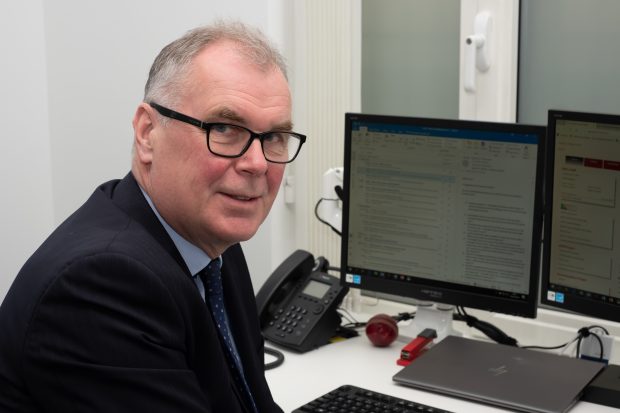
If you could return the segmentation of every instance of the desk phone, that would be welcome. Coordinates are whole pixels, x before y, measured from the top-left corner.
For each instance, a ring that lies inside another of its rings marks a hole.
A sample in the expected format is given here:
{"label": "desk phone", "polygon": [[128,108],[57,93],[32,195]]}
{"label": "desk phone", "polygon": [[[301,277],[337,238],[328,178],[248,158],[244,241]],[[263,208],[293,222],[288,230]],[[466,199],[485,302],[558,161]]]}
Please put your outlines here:
{"label": "desk phone", "polygon": [[341,323],[341,318],[336,310],[349,289],[340,285],[340,279],[327,274],[328,261],[320,256],[316,261],[310,253],[298,249],[278,267],[265,283],[256,296],[262,332],[267,340],[298,352],[305,352],[326,344],[336,333]]}

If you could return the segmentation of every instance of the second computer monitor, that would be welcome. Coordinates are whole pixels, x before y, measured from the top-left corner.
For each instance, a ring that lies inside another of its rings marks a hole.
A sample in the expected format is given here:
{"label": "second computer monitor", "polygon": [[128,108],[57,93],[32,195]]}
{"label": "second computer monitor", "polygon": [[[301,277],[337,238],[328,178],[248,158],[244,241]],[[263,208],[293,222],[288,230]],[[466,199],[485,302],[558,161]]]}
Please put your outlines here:
{"label": "second computer monitor", "polygon": [[620,115],[549,110],[546,197],[545,245],[543,259],[542,293],[541,297],[544,304],[594,317],[620,322]]}
{"label": "second computer monitor", "polygon": [[341,275],[344,284],[362,289],[460,306],[531,317],[536,315],[542,219],[542,175],[545,127],[527,125],[358,114],[345,114],[345,151]]}

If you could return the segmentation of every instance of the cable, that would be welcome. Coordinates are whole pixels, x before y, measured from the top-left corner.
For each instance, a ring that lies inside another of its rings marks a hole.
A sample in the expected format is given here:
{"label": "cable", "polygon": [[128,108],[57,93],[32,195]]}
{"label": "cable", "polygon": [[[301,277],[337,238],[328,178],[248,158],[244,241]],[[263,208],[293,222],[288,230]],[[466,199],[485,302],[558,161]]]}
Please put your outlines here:
{"label": "cable", "polygon": [[392,316],[393,319],[397,322],[409,320],[415,318],[416,313],[414,312],[400,312],[402,313],[398,313],[396,316]]}
{"label": "cable", "polygon": [[563,348],[568,346],[575,342],[579,339],[579,336],[577,336],[571,340],[570,341],[563,344],[558,345],[554,346],[538,346],[534,345],[526,346],[521,346],[521,348],[526,349],[531,349],[550,350],[554,350]]}
{"label": "cable", "polygon": [[[593,325],[586,328],[589,330],[596,329],[600,329],[604,334],[605,335],[609,335],[609,331],[604,327],[599,325]],[[591,330],[590,333],[592,333]]]}
{"label": "cable", "polygon": [[332,201],[336,202],[340,200],[333,198],[323,198],[322,196],[316,204],[314,209],[314,213],[317,219],[322,223],[328,226],[336,233],[340,236],[341,236],[341,232],[339,231],[328,222],[321,218],[318,213],[318,208],[321,202],[324,201]]}
{"label": "cable", "polygon": [[351,324],[355,324],[358,322],[355,319],[346,309],[342,308],[338,308],[338,310],[337,310],[341,317],[345,319],[348,323],[347,325]]}
{"label": "cable", "polygon": [[465,308],[461,306],[457,306],[458,317],[460,315],[462,321],[466,322],[468,326],[472,327],[477,329],[496,342],[502,344],[513,346],[518,346],[518,343],[516,339],[508,335],[499,328],[488,322],[479,319],[466,313]]}
{"label": "cable", "polygon": [[353,315],[346,309],[342,307],[341,306],[338,310],[340,315],[348,321],[346,324],[342,325],[342,327],[350,329],[354,329],[361,328],[365,327],[367,323],[365,322],[361,322],[357,321]]}
{"label": "cable", "polygon": [[574,343],[577,342],[577,345],[575,357],[580,359],[580,349],[581,341],[585,338],[591,335],[595,337],[599,344],[600,348],[599,361],[603,361],[604,353],[604,346],[602,341],[600,337],[595,333],[590,331],[597,328],[603,331],[605,335],[609,334],[607,329],[601,326],[594,325],[587,327],[583,327],[579,329],[576,336],[570,341],[560,345],[554,346],[522,346],[522,348],[527,349],[555,350],[561,348],[565,348]]}
{"label": "cable", "polygon": [[592,336],[598,341],[600,351],[599,352],[599,361],[604,361],[604,346],[602,340],[598,334],[592,332],[591,330],[597,328],[603,331],[605,335],[609,335],[608,330],[601,326],[593,325],[594,326],[584,327],[578,330],[577,346],[576,351],[576,357],[579,358],[581,357],[581,343],[583,339]]}
{"label": "cable", "polygon": [[280,366],[284,361],[284,354],[278,350],[272,348],[266,347],[264,347],[264,353],[275,357],[277,359],[273,361],[268,363],[265,363],[265,370],[269,370]]}
{"label": "cable", "polygon": [[[362,328],[366,326],[368,322],[360,322],[355,319],[345,308],[338,309],[343,312],[348,314],[348,317],[344,317],[348,319],[349,323],[343,325],[343,327],[352,328]],[[415,317],[415,312],[403,312],[390,317],[397,322],[403,321],[411,319]]]}

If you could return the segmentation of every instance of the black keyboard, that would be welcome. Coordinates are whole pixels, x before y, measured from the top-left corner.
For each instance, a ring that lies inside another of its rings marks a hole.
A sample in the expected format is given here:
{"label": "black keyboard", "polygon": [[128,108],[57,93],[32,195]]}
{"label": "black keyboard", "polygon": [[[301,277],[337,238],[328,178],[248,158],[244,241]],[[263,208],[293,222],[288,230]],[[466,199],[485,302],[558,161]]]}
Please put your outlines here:
{"label": "black keyboard", "polygon": [[358,412],[373,413],[454,413],[449,411],[383,394],[373,391],[349,385],[344,385],[323,395],[291,412],[294,413],[354,413]]}

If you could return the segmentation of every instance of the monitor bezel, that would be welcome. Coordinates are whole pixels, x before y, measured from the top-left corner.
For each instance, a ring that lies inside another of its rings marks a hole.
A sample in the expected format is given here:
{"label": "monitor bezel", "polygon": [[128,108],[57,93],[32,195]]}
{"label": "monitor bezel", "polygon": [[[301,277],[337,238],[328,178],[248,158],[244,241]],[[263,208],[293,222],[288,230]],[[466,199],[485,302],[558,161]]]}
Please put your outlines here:
{"label": "monitor bezel", "polygon": [[616,322],[620,322],[620,305],[590,299],[576,292],[562,291],[567,297],[563,304],[550,300],[547,295],[552,286],[550,270],[551,262],[551,246],[553,203],[554,171],[556,156],[555,152],[556,144],[556,120],[570,120],[586,122],[614,124],[620,126],[620,115],[612,114],[551,109],[548,112],[548,120],[546,146],[545,198],[544,238],[542,256],[543,265],[541,277],[540,300],[543,306],[579,314],[584,316],[598,318]]}
{"label": "monitor bezel", "polygon": [[538,291],[539,283],[541,244],[542,240],[543,194],[544,142],[546,134],[546,126],[494,122],[398,116],[355,113],[345,113],[345,126],[342,229],[341,244],[341,284],[360,289],[360,286],[346,281],[348,260],[347,256],[349,225],[349,209],[350,203],[349,194],[350,180],[352,123],[359,120],[370,122],[388,122],[392,124],[410,124],[428,127],[457,128],[475,130],[524,133],[534,134],[538,137],[534,204],[531,251],[531,262],[529,278],[529,290],[525,300],[518,300],[492,294],[491,290],[429,280],[419,280],[415,283],[408,283],[385,279],[380,280],[372,277],[366,277],[362,289],[366,291],[371,291],[438,303],[478,309],[531,318],[536,318],[539,296]]}

